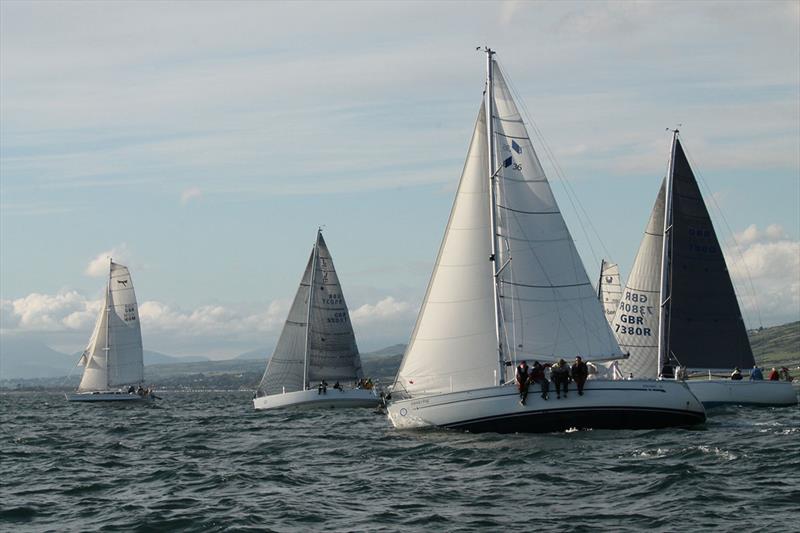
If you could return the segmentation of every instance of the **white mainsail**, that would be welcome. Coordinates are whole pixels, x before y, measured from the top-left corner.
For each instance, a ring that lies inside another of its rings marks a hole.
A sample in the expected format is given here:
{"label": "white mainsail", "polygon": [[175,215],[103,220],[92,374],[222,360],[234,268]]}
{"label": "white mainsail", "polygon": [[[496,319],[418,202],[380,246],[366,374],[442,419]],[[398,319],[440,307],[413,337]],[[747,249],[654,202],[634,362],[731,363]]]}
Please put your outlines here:
{"label": "white mainsail", "polygon": [[500,286],[506,339],[500,341],[510,346],[515,359],[556,360],[563,357],[605,358],[622,354],[598,302],[592,285],[556,201],[523,122],[500,70],[496,68],[494,86],[496,144],[501,178],[497,200],[498,215]]}
{"label": "white mainsail", "polygon": [[78,392],[107,390],[111,387],[139,383],[143,382],[143,353],[140,322],[133,283],[128,268],[111,261],[109,280],[105,293],[104,303],[97,320],[93,334],[80,361],[85,367]]}
{"label": "white mainsail", "polygon": [[348,310],[330,252],[320,232],[318,232],[316,248],[316,258],[312,282],[308,334],[308,382],[344,380],[352,381],[363,377],[358,349]]}
{"label": "white mainsail", "polygon": [[[491,103],[497,160],[490,165],[484,107],[479,114],[446,231],[417,322],[397,376],[397,385],[411,394],[434,394],[492,386],[508,377],[498,375],[498,349],[505,360],[522,359],[551,360],[580,354],[588,358],[617,356],[622,354],[611,332],[508,87],[494,62],[496,75]],[[501,326],[496,328],[493,265],[490,258],[495,231],[497,238],[497,288]],[[489,167],[496,169],[497,180],[491,180]],[[498,182],[494,196],[490,192],[491,182]],[[495,228],[492,228],[492,212],[496,213]]]}
{"label": "white mainsail", "polygon": [[363,377],[360,359],[348,311],[330,253],[320,231],[316,240],[283,329],[258,388],[259,395],[271,395],[304,390],[310,382],[325,380],[356,380]]}
{"label": "white mainsail", "polygon": [[618,363],[625,377],[632,373],[635,378],[655,379],[659,374],[658,363],[659,303],[665,203],[665,185],[663,181],[660,189],[630,274],[611,324],[612,329],[622,349],[630,354],[629,358]]}
{"label": "white mainsail", "polygon": [[621,299],[622,292],[619,268],[617,264],[602,260],[598,285],[598,297],[603,307],[604,313],[609,323],[612,322]]}

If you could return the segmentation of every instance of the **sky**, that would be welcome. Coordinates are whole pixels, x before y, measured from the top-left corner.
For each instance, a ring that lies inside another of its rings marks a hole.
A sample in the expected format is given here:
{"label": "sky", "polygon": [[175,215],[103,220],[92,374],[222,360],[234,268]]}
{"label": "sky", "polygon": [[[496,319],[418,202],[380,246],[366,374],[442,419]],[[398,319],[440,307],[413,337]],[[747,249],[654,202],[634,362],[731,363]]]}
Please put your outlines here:
{"label": "sky", "polygon": [[482,96],[485,58],[475,47],[491,45],[529,115],[529,126],[560,205],[592,280],[603,257],[618,262],[626,279],[666,167],[671,128],[680,124],[682,141],[699,178],[727,256],[747,324],[753,328],[800,320],[800,2],[275,2],[0,2],[0,350],[4,336],[31,337],[69,353],[84,349],[100,307],[108,255],[131,268],[138,297],[145,348],[171,354],[225,358],[274,346],[320,225],[333,255],[362,352],[408,341],[440,243]]}

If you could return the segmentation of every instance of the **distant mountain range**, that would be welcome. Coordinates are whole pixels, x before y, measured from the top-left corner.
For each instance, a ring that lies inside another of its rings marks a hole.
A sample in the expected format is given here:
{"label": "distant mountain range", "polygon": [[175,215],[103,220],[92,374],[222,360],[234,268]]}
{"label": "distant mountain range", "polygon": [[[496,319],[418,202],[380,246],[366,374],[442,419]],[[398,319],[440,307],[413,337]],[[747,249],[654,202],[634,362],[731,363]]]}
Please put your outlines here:
{"label": "distant mountain range", "polygon": [[[42,342],[34,339],[2,335],[0,339],[0,379],[35,378],[46,378],[66,376],[71,373],[81,374],[80,368],[76,368],[81,353],[67,354],[54,350]],[[205,357],[198,356],[180,357],[167,355],[159,352],[145,349],[143,353],[145,365],[174,364],[210,361]]]}
{"label": "distant mountain range", "polygon": [[[215,382],[227,386],[239,383],[246,388],[252,388],[264,372],[266,361],[271,349],[257,349],[239,355],[229,360],[210,360],[204,357],[177,357],[149,350],[144,351],[146,381],[154,383],[168,383],[181,384],[189,381],[203,387]],[[56,379],[69,375],[74,382],[82,371],[76,365],[80,354],[69,355],[56,351],[39,341],[0,335],[0,382],[9,387],[14,380],[41,379],[46,386],[57,385]],[[797,367],[800,363],[800,321],[749,332],[752,346],[757,362],[764,367],[781,366]],[[406,346],[401,343],[378,350],[361,354],[365,375],[389,379],[395,374]]]}

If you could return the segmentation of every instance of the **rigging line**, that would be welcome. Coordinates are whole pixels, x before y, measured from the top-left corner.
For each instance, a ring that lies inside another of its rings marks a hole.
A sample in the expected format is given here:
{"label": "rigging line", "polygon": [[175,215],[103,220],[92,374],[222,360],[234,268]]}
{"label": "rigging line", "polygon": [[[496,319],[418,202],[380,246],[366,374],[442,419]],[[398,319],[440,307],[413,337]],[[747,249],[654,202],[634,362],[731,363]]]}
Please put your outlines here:
{"label": "rigging line", "polygon": [[[597,255],[586,230],[587,225],[595,235],[604,252],[609,259],[613,260],[613,257],[606,246],[600,234],[591,221],[591,217],[581,203],[578,196],[567,179],[554,153],[545,139],[543,134],[529,111],[525,102],[520,96],[519,92],[516,87],[506,73],[505,69],[500,65],[501,69],[509,87],[520,103],[526,118],[534,130],[544,149],[545,153],[550,161],[572,205],[586,238],[596,264],[597,262]],[[584,224],[581,214],[586,218],[586,224]]]}
{"label": "rigging line", "polygon": [[[751,274],[738,241],[721,209],[718,204],[708,184],[699,171],[694,159],[690,154],[686,146],[681,142],[681,146],[692,168],[692,171],[706,190],[708,198],[710,198],[715,210],[719,216],[729,234],[734,245],[733,248],[738,256],[746,274],[748,284],[746,285],[757,316],[759,326],[763,329],[763,322],[757,295]],[[734,278],[728,272],[732,283]],[[682,138],[686,135],[682,133]]]}

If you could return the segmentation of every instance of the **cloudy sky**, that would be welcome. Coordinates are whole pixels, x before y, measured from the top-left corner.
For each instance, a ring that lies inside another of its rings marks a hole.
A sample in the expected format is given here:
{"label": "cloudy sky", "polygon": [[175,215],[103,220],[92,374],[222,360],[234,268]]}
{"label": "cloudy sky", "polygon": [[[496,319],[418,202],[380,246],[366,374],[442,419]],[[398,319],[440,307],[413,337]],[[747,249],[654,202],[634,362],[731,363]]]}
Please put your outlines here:
{"label": "cloudy sky", "polygon": [[592,279],[603,255],[629,270],[666,166],[670,127],[682,123],[683,141],[709,201],[749,325],[772,325],[800,318],[800,2],[391,2],[376,3],[290,2],[1,2],[0,15],[0,335],[31,336],[67,352],[81,350],[88,339],[102,296],[107,255],[131,267],[139,299],[145,347],[172,354],[223,357],[273,345],[304,267],[318,226],[322,226],[341,278],[363,352],[408,339],[438,248],[481,97],[485,60],[474,47],[491,44],[554,157],[541,157]]}

